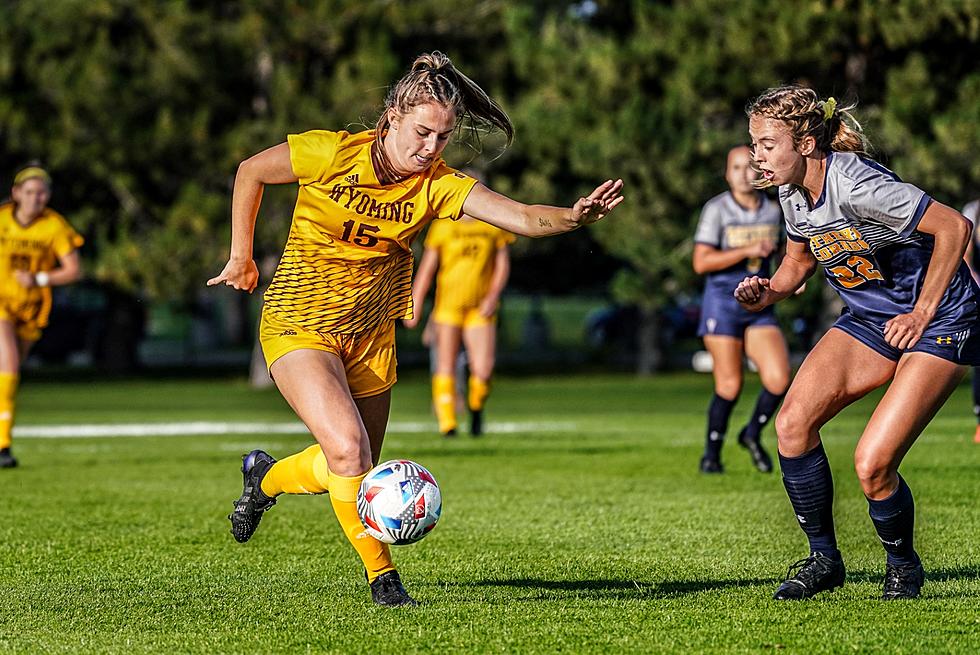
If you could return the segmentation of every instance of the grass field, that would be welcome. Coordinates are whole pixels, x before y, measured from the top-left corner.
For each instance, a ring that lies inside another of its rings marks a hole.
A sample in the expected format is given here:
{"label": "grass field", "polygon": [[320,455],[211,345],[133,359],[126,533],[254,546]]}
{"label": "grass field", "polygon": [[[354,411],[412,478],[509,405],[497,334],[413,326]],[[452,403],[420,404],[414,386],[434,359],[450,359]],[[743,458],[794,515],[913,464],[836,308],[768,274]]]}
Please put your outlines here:
{"label": "grass field", "polygon": [[[777,475],[758,474],[735,444],[725,445],[726,475],[707,478],[696,473],[710,378],[686,373],[643,380],[628,377],[500,378],[489,408],[489,435],[444,441],[417,426],[430,423],[426,377],[407,374],[397,386],[385,456],[418,459],[440,480],[445,502],[442,523],[426,540],[395,552],[408,589],[424,604],[392,611],[373,607],[354,554],[342,536],[325,497],[285,497],[269,512],[252,541],[240,546],[229,536],[226,515],[240,491],[239,454],[260,446],[281,457],[310,443],[302,434],[87,438],[20,438],[14,446],[22,467],[0,472],[0,652],[45,653],[482,653],[620,652],[980,653],[980,446],[974,445],[968,386],[963,385],[908,457],[902,470],[917,497],[917,544],[930,576],[918,602],[879,602],[883,558],[849,459],[873,400],[853,406],[824,431],[835,475],[839,538],[848,568],[847,586],[804,603],[776,603],[769,598],[788,565],[807,552]],[[18,426],[200,421],[281,422],[294,419],[274,390],[256,392],[237,380],[60,384],[26,381],[19,406]],[[744,420],[756,388],[750,384],[732,422]]]}

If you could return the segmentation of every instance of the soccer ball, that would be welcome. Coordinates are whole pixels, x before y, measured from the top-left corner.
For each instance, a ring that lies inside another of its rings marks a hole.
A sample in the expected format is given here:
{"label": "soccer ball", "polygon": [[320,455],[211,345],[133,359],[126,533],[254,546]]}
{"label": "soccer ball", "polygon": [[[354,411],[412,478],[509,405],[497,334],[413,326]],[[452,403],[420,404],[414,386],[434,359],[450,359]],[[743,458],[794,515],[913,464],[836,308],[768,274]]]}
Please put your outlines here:
{"label": "soccer ball", "polygon": [[434,528],[441,514],[442,501],[439,487],[435,479],[429,471],[417,463],[409,460],[391,460],[378,465],[368,473],[361,483],[357,497],[357,509],[366,532],[384,543],[402,545],[413,543],[421,539]]}

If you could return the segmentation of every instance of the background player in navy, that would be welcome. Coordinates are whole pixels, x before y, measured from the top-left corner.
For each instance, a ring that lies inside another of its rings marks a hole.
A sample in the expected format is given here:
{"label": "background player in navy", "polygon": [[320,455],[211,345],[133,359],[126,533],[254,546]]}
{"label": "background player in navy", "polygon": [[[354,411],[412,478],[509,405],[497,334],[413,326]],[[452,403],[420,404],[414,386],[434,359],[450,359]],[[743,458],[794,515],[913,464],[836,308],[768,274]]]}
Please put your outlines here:
{"label": "background player in navy", "polygon": [[782,218],[780,207],[753,186],[759,175],[752,167],[750,148],[740,145],[728,153],[725,178],[731,190],[714,197],[705,204],[696,230],[693,263],[695,272],[706,275],[698,333],[713,359],[714,394],[709,405],[705,450],[700,462],[700,470],[705,473],[723,472],[720,454],[731,413],[738,399],[743,384],[743,359],[746,354],[757,366],[763,386],[752,415],[738,437],[739,444],[748,449],[754,464],[762,472],[772,472],[772,461],[760,442],[761,431],[775,412],[787,389],[790,372],[787,346],[771,307],[755,313],[742,309],[731,292],[746,275],[769,276],[771,256],[779,240]]}
{"label": "background player in navy", "polygon": [[822,102],[810,88],[791,86],[767,90],[747,108],[755,160],[767,184],[778,185],[789,241],[784,259],[771,279],[751,276],[738,285],[734,295],[750,310],[759,310],[789,296],[822,264],[828,281],[846,304],[841,316],[810,352],[796,376],[775,422],[783,481],[800,525],[809,540],[810,556],[794,564],[774,596],[777,600],[805,598],[843,584],[846,570],[835,538],[831,473],[818,430],[851,403],[891,381],[858,442],[853,461],[875,529],[887,555],[883,599],[916,598],[925,579],[922,564],[913,546],[914,505],[911,491],[898,470],[904,456],[964,375],[966,366],[980,363],[977,304],[979,291],[962,259],[972,228],[963,216],[861,155],[866,148],[859,126],[832,98]]}
{"label": "background player in navy", "polygon": [[[974,199],[966,204],[961,212],[973,225],[973,237],[970,242],[964,257],[975,281],[980,280],[980,275],[974,261],[976,246],[977,232],[976,228],[977,220],[980,215],[980,199]],[[973,371],[972,382],[973,409],[977,422],[974,438],[975,443],[980,444],[980,368],[974,367]]]}

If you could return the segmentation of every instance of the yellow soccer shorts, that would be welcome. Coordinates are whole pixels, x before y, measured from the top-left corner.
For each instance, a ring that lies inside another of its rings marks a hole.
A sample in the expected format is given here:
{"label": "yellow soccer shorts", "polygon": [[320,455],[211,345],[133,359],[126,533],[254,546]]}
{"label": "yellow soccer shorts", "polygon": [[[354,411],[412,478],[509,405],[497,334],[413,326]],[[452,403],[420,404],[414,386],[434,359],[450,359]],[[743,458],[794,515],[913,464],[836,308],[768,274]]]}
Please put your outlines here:
{"label": "yellow soccer shorts", "polygon": [[272,364],[283,355],[296,350],[309,349],[333,353],[343,362],[352,397],[357,398],[374,396],[390,389],[396,382],[395,321],[386,321],[376,328],[353,334],[335,334],[307,330],[281,318],[273,313],[263,309],[259,329],[259,337],[267,367],[271,368]]}
{"label": "yellow soccer shorts", "polygon": [[433,311],[433,320],[440,324],[449,325],[465,329],[490,325],[496,324],[496,314],[488,318],[483,316],[479,311],[479,307],[473,306],[466,307],[452,306],[436,306]]}
{"label": "yellow soccer shorts", "polygon": [[32,303],[27,306],[20,307],[0,302],[0,321],[7,321],[14,325],[17,338],[22,341],[36,341],[40,339],[44,325],[39,322],[37,313],[38,305]]}

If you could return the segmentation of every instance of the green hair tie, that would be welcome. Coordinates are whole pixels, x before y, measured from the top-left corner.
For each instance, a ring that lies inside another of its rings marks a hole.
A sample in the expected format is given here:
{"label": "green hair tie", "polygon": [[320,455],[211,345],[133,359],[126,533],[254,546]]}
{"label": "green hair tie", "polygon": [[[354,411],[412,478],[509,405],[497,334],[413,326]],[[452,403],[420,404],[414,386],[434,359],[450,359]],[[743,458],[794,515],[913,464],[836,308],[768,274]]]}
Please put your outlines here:
{"label": "green hair tie", "polygon": [[836,109],[837,103],[836,99],[833,97],[831,97],[822,103],[823,113],[823,119],[825,122],[831,119]]}

